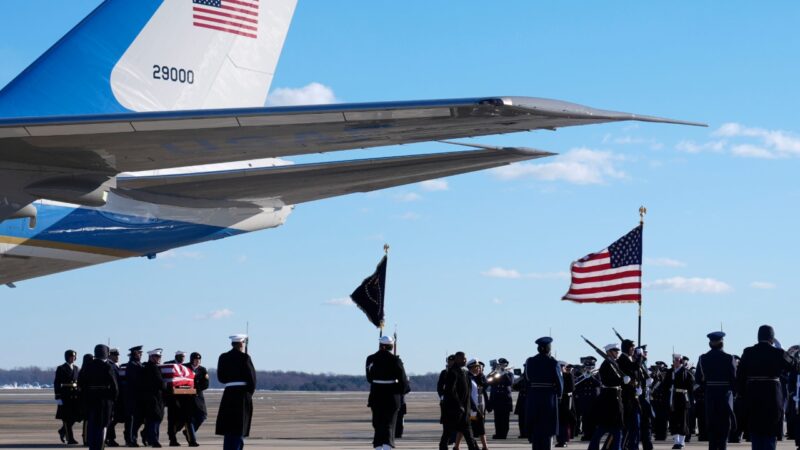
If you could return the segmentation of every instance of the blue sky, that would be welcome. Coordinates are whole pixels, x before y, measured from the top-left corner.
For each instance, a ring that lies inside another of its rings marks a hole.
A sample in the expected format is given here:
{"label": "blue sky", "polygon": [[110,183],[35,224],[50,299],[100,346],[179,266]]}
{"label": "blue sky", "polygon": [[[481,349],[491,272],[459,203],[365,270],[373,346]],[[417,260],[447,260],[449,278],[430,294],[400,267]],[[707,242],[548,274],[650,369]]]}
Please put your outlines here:
{"label": "blue sky", "polygon": [[[673,349],[695,358],[706,349],[705,334],[724,326],[728,349],[736,353],[754,342],[758,324],[771,323],[785,347],[800,341],[794,322],[798,297],[793,288],[798,224],[800,133],[797,122],[800,36],[796,32],[797,2],[542,2],[510,1],[494,7],[478,1],[335,2],[300,0],[272,88],[281,101],[297,97],[345,102],[511,95],[557,98],[603,108],[706,122],[710,128],[624,123],[480,138],[480,143],[529,146],[559,153],[558,157],[505,169],[449,178],[443,181],[299,205],[284,227],[176,250],[151,261],[138,258],[23,282],[17,289],[0,291],[4,321],[0,331],[1,367],[58,364],[67,346],[84,353],[106,338],[123,349],[135,345],[202,352],[209,367],[228,346],[226,336],[250,327],[256,368],[361,374],[364,357],[376,347],[377,332],[358,310],[341,302],[381,258],[383,242],[391,244],[387,288],[387,324],[400,332],[399,350],[410,373],[439,370],[446,353],[461,350],[485,360],[503,356],[517,365],[536,350],[532,340],[552,332],[558,358],[573,361],[592,352],[578,337],[582,333],[600,345],[615,341],[611,326],[632,337],[636,332],[636,305],[577,305],[559,301],[569,284],[564,276],[572,260],[607,246],[637,224],[640,204],[648,206],[644,238],[644,339],[654,360],[667,360]],[[7,23],[0,31],[0,85],[7,83],[100,2],[79,0],[62,3],[38,0],[6,6]],[[442,144],[433,143],[294,158],[303,162],[453,150]]]}

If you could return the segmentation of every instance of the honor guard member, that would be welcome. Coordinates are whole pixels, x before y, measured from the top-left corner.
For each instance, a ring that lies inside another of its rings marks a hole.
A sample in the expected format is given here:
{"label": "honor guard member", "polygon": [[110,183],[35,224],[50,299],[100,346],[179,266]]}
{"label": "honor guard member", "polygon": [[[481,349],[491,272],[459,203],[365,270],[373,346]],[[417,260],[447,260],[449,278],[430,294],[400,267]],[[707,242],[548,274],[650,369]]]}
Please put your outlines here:
{"label": "honor guard member", "polygon": [[122,380],[121,386],[122,400],[124,411],[124,438],[127,447],[138,447],[138,437],[139,429],[143,423],[139,405],[139,388],[143,366],[141,360],[143,346],[140,345],[129,348],[129,361],[121,366],[120,377]]}
{"label": "honor guard member", "polygon": [[230,336],[232,349],[220,355],[217,367],[217,380],[225,386],[220,404],[216,422],[215,434],[224,436],[223,450],[241,450],[244,445],[244,438],[249,436],[253,410],[252,396],[256,387],[256,373],[252,362],[246,351],[248,335],[239,334]]}
{"label": "honor guard member", "polygon": [[198,445],[196,438],[196,433],[207,418],[207,408],[204,396],[204,392],[209,386],[209,377],[207,369],[201,365],[202,357],[197,351],[190,354],[190,362],[186,365],[194,372],[194,383],[196,394],[193,399],[194,403],[191,413],[191,420],[186,432],[189,445],[193,447]]}
{"label": "honor guard member", "polygon": [[596,419],[594,433],[587,450],[598,450],[600,441],[607,432],[610,436],[603,449],[612,450],[621,450],[623,419],[623,410],[621,394],[621,388],[624,383],[624,376],[616,363],[620,353],[620,346],[616,344],[609,344],[604,347],[606,356],[598,372],[601,383],[601,390],[594,408],[593,414]]}
{"label": "honor guard member", "polygon": [[453,364],[448,370],[445,377],[443,396],[443,431],[439,445],[439,450],[447,450],[450,437],[461,432],[469,450],[477,450],[478,448],[473,436],[470,424],[471,399],[472,385],[468,377],[466,367],[467,360],[464,352],[457,352],[454,356]]}
{"label": "honor guard member", "polygon": [[111,423],[108,425],[105,443],[106,447],[119,447],[119,445],[116,441],[116,432],[115,427],[117,423],[123,423],[124,412],[121,392],[120,377],[119,352],[118,348],[111,348],[109,351],[109,355],[107,363],[111,366],[115,381],[117,383],[118,391],[113,410]]}
{"label": "honor guard member", "polygon": [[366,379],[370,384],[370,391],[367,405],[372,411],[372,424],[374,431],[374,435],[372,444],[374,448],[387,450],[394,447],[395,431],[398,412],[401,405],[401,396],[406,392],[407,384],[407,379],[402,362],[398,356],[391,354],[395,343],[390,336],[382,336],[379,340],[379,351],[367,357],[365,364]]}
{"label": "honor guard member", "polygon": [[720,331],[707,334],[710,350],[699,357],[696,374],[696,380],[704,391],[705,409],[705,418],[709,444],[709,450],[725,450],[727,446],[727,441],[735,421],[733,406],[736,377],[736,369],[735,362],[732,356],[723,351],[723,340],[725,333]]}
{"label": "honor guard member", "polygon": [[513,409],[512,388],[514,381],[514,376],[512,371],[508,369],[509,363],[507,359],[500,357],[497,361],[497,366],[494,370],[495,374],[489,378],[490,387],[489,406],[494,415],[495,433],[491,439],[506,439],[509,431],[510,415]]}
{"label": "honor guard member", "polygon": [[568,442],[572,437],[576,422],[573,399],[574,388],[574,379],[572,373],[572,366],[563,361],[558,361],[561,368],[563,381],[563,391],[560,399],[559,408],[559,428],[556,447],[562,448],[567,447]]}
{"label": "honor guard member", "polygon": [[667,439],[669,408],[669,392],[664,382],[667,365],[664,361],[657,361],[650,369],[650,378],[652,379],[651,394],[651,403],[654,415],[653,424],[653,436],[655,440],[662,441]]}
{"label": "honor guard member", "polygon": [[94,350],[94,359],[85,364],[79,375],[78,382],[86,412],[87,434],[87,443],[90,450],[102,450],[104,446],[106,428],[110,425],[113,418],[114,402],[118,394],[117,382],[111,365],[107,362],[109,349],[106,345],[98,344]]}
{"label": "honor guard member", "polygon": [[646,345],[642,345],[636,349],[636,360],[639,365],[640,384],[639,397],[639,402],[641,414],[640,429],[640,440],[643,450],[653,450],[654,446],[653,441],[653,424],[655,415],[652,405],[652,391],[653,381],[647,369],[647,352]]}
{"label": "honor guard member", "polygon": [[686,367],[680,354],[673,354],[673,366],[669,369],[665,375],[664,387],[669,391],[668,399],[670,408],[669,423],[669,430],[673,437],[673,449],[680,449],[684,448],[686,438],[690,431],[689,420],[690,394],[694,384],[694,377]]}
{"label": "honor guard member", "polygon": [[593,406],[599,394],[601,384],[599,379],[594,372],[594,370],[597,359],[593,356],[581,357],[581,370],[575,381],[575,389],[573,397],[575,405],[578,427],[582,435],[582,441],[589,441],[594,433],[594,418],[592,412]]}
{"label": "honor guard member", "polygon": [[160,448],[159,437],[160,424],[163,420],[165,403],[164,402],[164,394],[167,390],[166,382],[164,380],[159,366],[161,361],[162,349],[158,348],[148,352],[148,360],[143,366],[139,387],[140,396],[139,400],[140,404],[139,406],[144,422],[144,437],[146,440],[146,444],[156,448]]}
{"label": "honor guard member", "polygon": [[563,391],[563,380],[560,366],[556,360],[550,356],[552,337],[541,337],[535,341],[538,354],[526,360],[523,377],[526,381],[526,416],[528,435],[528,439],[531,444],[532,450],[550,450],[553,437],[558,433],[559,421],[559,400]]}
{"label": "honor guard member", "polygon": [[782,433],[783,405],[783,394],[780,378],[783,374],[800,368],[797,360],[775,345],[775,337],[773,328],[763,324],[758,331],[758,343],[744,350],[739,363],[737,380],[738,390],[744,397],[747,427],[753,450],[775,450],[778,435]]}
{"label": "honor guard member", "polygon": [[77,382],[80,368],[74,364],[78,354],[73,350],[67,350],[64,354],[65,363],[57,367],[54,380],[54,393],[57,406],[56,419],[62,420],[62,425],[58,431],[61,442],[73,445],[78,443],[74,438],[72,426],[73,428],[74,423],[80,420],[80,402],[78,386]]}
{"label": "honor guard member", "polygon": [[621,344],[621,354],[617,360],[617,363],[623,375],[623,384],[621,388],[621,393],[623,405],[623,417],[624,425],[623,448],[627,450],[634,450],[639,449],[641,412],[638,396],[641,391],[639,384],[641,377],[639,362],[634,361],[635,345],[633,341],[624,338]]}
{"label": "honor guard member", "polygon": [[[190,395],[176,395],[168,391],[165,395],[165,403],[167,408],[168,436],[170,446],[180,446],[177,440],[177,433],[184,429],[190,419],[189,415],[193,400]],[[165,364],[173,364],[184,365],[186,352],[179,350],[176,351],[174,359],[166,362]]]}

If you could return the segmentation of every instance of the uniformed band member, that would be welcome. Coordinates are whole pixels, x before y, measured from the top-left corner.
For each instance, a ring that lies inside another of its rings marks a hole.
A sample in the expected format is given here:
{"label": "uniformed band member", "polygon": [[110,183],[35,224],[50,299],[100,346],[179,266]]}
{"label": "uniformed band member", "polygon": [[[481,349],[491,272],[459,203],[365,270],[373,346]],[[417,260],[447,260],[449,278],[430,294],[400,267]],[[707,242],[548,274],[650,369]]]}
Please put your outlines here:
{"label": "uniformed band member", "polygon": [[389,336],[382,336],[379,340],[379,350],[375,353],[368,356],[365,362],[366,379],[370,384],[370,392],[367,406],[372,410],[372,424],[374,431],[372,444],[374,448],[388,450],[394,447],[395,431],[397,417],[401,404],[401,396],[405,394],[408,386],[408,382],[402,361],[392,351],[395,341]]}
{"label": "uniformed band member", "polygon": [[513,409],[512,391],[512,387],[514,383],[514,376],[512,371],[508,370],[509,363],[507,359],[500,357],[497,361],[497,367],[493,370],[497,373],[487,381],[490,385],[489,406],[494,415],[495,433],[491,439],[506,439],[509,431],[510,415]]}
{"label": "uniformed band member", "polygon": [[454,356],[453,364],[447,371],[445,376],[442,402],[443,406],[443,415],[442,419],[443,431],[439,445],[439,450],[447,450],[451,436],[457,433],[461,433],[469,450],[477,450],[478,448],[472,434],[471,428],[469,424],[470,412],[471,383],[467,377],[466,368],[467,359],[464,352],[457,352]]}
{"label": "uniformed band member", "polygon": [[667,369],[667,364],[662,361],[657,361],[650,369],[651,372],[650,377],[652,379],[651,396],[651,403],[654,415],[653,424],[653,436],[655,440],[661,441],[666,440],[668,431],[669,401],[669,392],[664,382],[665,376]]}
{"label": "uniformed band member", "polygon": [[720,331],[707,334],[710,350],[699,357],[696,373],[696,380],[704,391],[705,409],[705,417],[707,428],[709,450],[725,450],[731,429],[735,423],[733,406],[736,376],[736,369],[735,362],[732,356],[723,351],[723,340],[725,333]]}
{"label": "uniformed band member", "polygon": [[209,377],[207,369],[201,365],[202,357],[197,351],[190,354],[190,361],[186,366],[194,371],[194,383],[196,394],[193,398],[194,404],[192,411],[191,421],[187,426],[186,434],[189,441],[189,446],[198,446],[196,438],[196,433],[207,418],[207,409],[204,396],[204,392],[209,386]]}
{"label": "uniformed band member", "polygon": [[582,433],[582,441],[587,441],[591,440],[595,428],[592,410],[600,391],[601,383],[594,370],[597,359],[593,356],[581,357],[581,372],[575,380],[574,401],[577,419],[576,422],[576,432]]}
{"label": "uniformed band member", "polygon": [[57,405],[56,419],[62,420],[62,425],[58,431],[61,442],[73,445],[79,443],[74,439],[73,428],[74,423],[80,420],[80,407],[78,386],[77,382],[79,373],[79,367],[74,364],[78,354],[73,350],[67,350],[64,355],[65,363],[57,367],[54,380],[54,392]]}
{"label": "uniformed band member", "polygon": [[776,346],[774,330],[769,325],[762,325],[758,331],[758,344],[745,349],[739,362],[737,382],[738,392],[744,397],[747,427],[753,450],[775,450],[777,437],[782,434],[783,404],[783,395],[780,378],[783,374],[800,368],[798,361]]}
{"label": "uniformed band member", "polygon": [[617,363],[623,375],[623,384],[621,388],[621,393],[623,405],[623,418],[624,424],[623,447],[627,450],[635,450],[639,448],[640,432],[641,411],[638,397],[641,392],[640,382],[642,378],[639,362],[634,360],[635,344],[632,340],[624,339],[621,344],[621,354],[617,360]]}
{"label": "uniformed band member", "polygon": [[560,399],[559,408],[559,426],[556,447],[561,448],[567,447],[569,441],[573,436],[573,431],[575,428],[576,420],[573,400],[573,396],[575,388],[572,367],[563,361],[559,361],[563,380],[563,391]]}
{"label": "uniformed band member", "polygon": [[217,417],[215,433],[224,436],[223,450],[241,450],[244,445],[244,438],[249,436],[253,410],[252,396],[256,387],[256,373],[252,362],[246,351],[247,335],[237,334],[230,337],[232,349],[220,355],[217,367],[217,377],[219,382],[225,385]]}
{"label": "uniformed band member", "polygon": [[164,409],[165,405],[163,396],[167,389],[166,383],[164,380],[159,366],[163,350],[159,348],[148,351],[148,360],[143,366],[139,386],[139,405],[142,417],[144,421],[144,431],[145,445],[149,445],[156,448],[160,448],[159,437],[160,426],[164,416]]}
{"label": "uniformed band member", "polygon": [[109,349],[106,345],[98,344],[94,350],[94,359],[86,363],[81,370],[78,379],[78,383],[86,413],[87,433],[87,443],[90,450],[100,450],[104,448],[106,428],[112,422],[114,402],[118,394],[117,382],[111,365],[107,362]]}
{"label": "uniformed band member", "polygon": [[108,364],[111,366],[115,381],[118,387],[118,391],[112,414],[112,419],[107,429],[105,444],[106,447],[120,447],[116,440],[116,432],[115,427],[117,423],[124,423],[124,415],[120,379],[119,352],[118,348],[110,348],[109,353]]}
{"label": "uniformed band member", "polygon": [[558,433],[559,415],[559,400],[563,391],[563,380],[560,366],[556,360],[550,356],[552,337],[543,337],[535,340],[538,354],[526,360],[523,377],[526,381],[526,418],[528,426],[528,439],[531,444],[532,450],[550,450],[553,437]]}
{"label": "uniformed band member", "polygon": [[689,423],[689,410],[691,403],[690,394],[694,384],[694,378],[690,372],[685,366],[682,360],[682,355],[678,354],[673,354],[673,366],[666,372],[664,383],[665,387],[669,392],[668,399],[670,407],[669,424],[669,430],[673,437],[673,449],[681,449],[684,447],[686,438],[690,432]]}
{"label": "uniformed band member", "polygon": [[142,352],[143,346],[139,345],[129,348],[129,361],[123,365],[125,375],[121,384],[122,401],[124,410],[124,437],[126,446],[131,447],[138,447],[138,434],[143,422],[139,406],[139,387],[143,366],[141,362]]}
{"label": "uniformed band member", "polygon": [[600,441],[607,432],[609,437],[605,447],[610,450],[620,450],[621,446],[623,419],[623,410],[621,394],[621,387],[624,382],[623,375],[616,363],[619,356],[620,346],[614,343],[604,346],[606,356],[598,372],[601,383],[601,390],[594,408],[593,414],[595,418],[595,430],[588,448],[590,450],[598,450]]}

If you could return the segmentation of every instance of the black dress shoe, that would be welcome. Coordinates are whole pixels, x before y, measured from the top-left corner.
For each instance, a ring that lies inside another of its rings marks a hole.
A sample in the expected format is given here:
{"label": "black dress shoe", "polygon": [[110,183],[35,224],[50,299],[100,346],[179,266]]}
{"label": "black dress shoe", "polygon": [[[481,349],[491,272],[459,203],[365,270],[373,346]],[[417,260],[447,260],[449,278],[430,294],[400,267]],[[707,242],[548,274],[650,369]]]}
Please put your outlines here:
{"label": "black dress shoe", "polygon": [[109,440],[104,444],[108,447],[119,447],[120,445],[114,440]]}
{"label": "black dress shoe", "polygon": [[58,433],[60,438],[60,440],[62,443],[66,443],[66,433],[63,427],[58,429]]}
{"label": "black dress shoe", "polygon": [[174,440],[173,440],[169,442],[169,446],[172,447],[177,447],[182,445],[178,442],[179,441]]}
{"label": "black dress shoe", "polygon": [[151,447],[156,448],[160,448],[163,446],[158,442],[156,442],[151,444]]}
{"label": "black dress shoe", "polygon": [[674,444],[676,445],[673,445],[672,449],[676,450],[681,449],[683,449],[684,446],[679,444]]}
{"label": "black dress shoe", "polygon": [[72,439],[67,442],[68,445],[77,445],[79,444],[77,440]]}
{"label": "black dress shoe", "polygon": [[195,441],[188,443],[189,448],[190,447],[199,447],[199,444]]}

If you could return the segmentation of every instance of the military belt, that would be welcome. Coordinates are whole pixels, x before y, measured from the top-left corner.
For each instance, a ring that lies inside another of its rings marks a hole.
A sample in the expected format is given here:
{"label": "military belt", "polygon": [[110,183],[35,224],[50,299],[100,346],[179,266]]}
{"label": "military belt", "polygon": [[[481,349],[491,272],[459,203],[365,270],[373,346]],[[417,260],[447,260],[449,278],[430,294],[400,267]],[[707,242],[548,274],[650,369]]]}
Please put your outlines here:
{"label": "military belt", "polygon": [[62,383],[60,386],[63,388],[76,388],[79,386],[75,383]]}
{"label": "military belt", "polygon": [[780,381],[778,377],[756,376],[750,376],[752,377],[748,377],[747,381],[749,382],[753,381],[754,382],[776,382]]}
{"label": "military belt", "polygon": [[604,389],[621,390],[621,387],[619,386],[601,386],[603,390]]}
{"label": "military belt", "polygon": [[679,389],[675,388],[674,391],[674,392],[681,393],[688,393],[688,390],[686,389]]}
{"label": "military belt", "polygon": [[372,383],[375,384],[382,384],[386,385],[390,384],[394,384],[398,382],[398,380],[394,379],[396,380],[373,380]]}
{"label": "military belt", "polygon": [[730,384],[729,382],[723,381],[707,381],[706,384],[708,386],[729,386]]}
{"label": "military belt", "polygon": [[225,388],[229,387],[246,386],[247,384],[246,382],[242,381],[235,381],[237,382],[233,382],[225,383]]}
{"label": "military belt", "polygon": [[534,388],[552,388],[555,386],[551,383],[531,383],[530,382],[529,387]]}

